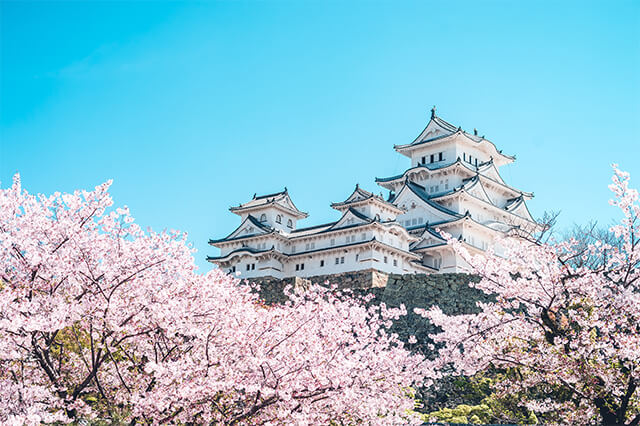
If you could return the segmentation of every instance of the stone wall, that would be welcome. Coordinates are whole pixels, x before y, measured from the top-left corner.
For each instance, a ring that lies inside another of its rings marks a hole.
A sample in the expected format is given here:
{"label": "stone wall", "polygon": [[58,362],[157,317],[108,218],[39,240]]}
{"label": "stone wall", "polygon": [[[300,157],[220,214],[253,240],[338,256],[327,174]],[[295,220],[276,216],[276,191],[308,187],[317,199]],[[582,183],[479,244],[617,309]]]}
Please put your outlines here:
{"label": "stone wall", "polygon": [[270,277],[264,277],[248,279],[249,281],[260,285],[261,289],[259,293],[264,300],[268,303],[282,303],[285,299],[283,291],[286,286],[291,285],[294,289],[299,288],[305,288],[311,285],[316,284],[328,286],[335,285],[340,289],[358,289],[365,290],[385,287],[389,278],[388,274],[372,269],[336,274],[315,276],[306,278],[296,277],[281,279]]}
{"label": "stone wall", "polygon": [[476,302],[489,299],[485,294],[468,286],[469,282],[478,280],[478,277],[466,274],[439,274],[427,275],[423,274],[389,275],[372,269],[361,271],[331,275],[326,275],[304,278],[297,277],[282,279],[267,277],[252,279],[251,281],[261,285],[260,295],[268,303],[280,303],[286,299],[282,291],[288,285],[302,289],[314,284],[327,285],[335,285],[341,289],[350,288],[362,293],[372,293],[376,296],[371,303],[384,303],[390,307],[399,307],[402,303],[407,307],[408,315],[397,322],[393,329],[404,339],[413,334],[421,341],[426,341],[427,335],[435,331],[427,321],[413,313],[414,307],[427,308],[437,304],[446,314],[460,314],[477,312]]}

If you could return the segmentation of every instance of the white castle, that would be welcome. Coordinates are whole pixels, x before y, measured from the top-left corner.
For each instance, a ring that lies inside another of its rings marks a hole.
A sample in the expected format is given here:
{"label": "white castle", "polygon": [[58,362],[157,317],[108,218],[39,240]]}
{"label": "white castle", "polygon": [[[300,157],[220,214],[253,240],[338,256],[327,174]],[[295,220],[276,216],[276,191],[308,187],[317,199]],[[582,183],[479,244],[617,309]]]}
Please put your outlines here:
{"label": "white castle", "polygon": [[411,167],[401,175],[376,179],[377,184],[390,191],[387,199],[364,190],[358,184],[346,200],[330,205],[342,215],[336,222],[302,228],[297,228],[297,221],[309,216],[295,206],[286,188],[282,192],[260,196],[229,210],[241,217],[241,225],[225,238],[208,241],[220,250],[220,256],[206,258],[226,271],[248,278],[270,276],[275,278],[306,277],[374,269],[381,272],[401,274],[467,272],[467,265],[447,244],[440,231],[459,239],[471,253],[479,253],[492,246],[497,253],[501,251],[499,240],[511,231],[533,233],[541,230],[525,204],[534,194],[521,191],[506,184],[498,172],[499,167],[513,162],[516,158],[504,154],[490,141],[474,133],[470,134],[436,116],[434,106],[428,125],[411,144],[393,146],[397,152],[411,159]]}

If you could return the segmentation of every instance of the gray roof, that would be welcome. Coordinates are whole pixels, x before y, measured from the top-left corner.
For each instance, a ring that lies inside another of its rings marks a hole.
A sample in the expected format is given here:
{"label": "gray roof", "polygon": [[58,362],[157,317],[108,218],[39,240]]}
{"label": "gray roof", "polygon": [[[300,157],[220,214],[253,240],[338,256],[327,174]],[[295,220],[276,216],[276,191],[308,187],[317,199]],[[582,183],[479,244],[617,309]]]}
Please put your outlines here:
{"label": "gray roof", "polygon": [[432,200],[432,198],[426,193],[425,188],[418,184],[407,180],[404,185],[407,187],[415,194],[429,205],[434,208],[442,212],[455,217],[462,217],[462,215],[447,208]]}

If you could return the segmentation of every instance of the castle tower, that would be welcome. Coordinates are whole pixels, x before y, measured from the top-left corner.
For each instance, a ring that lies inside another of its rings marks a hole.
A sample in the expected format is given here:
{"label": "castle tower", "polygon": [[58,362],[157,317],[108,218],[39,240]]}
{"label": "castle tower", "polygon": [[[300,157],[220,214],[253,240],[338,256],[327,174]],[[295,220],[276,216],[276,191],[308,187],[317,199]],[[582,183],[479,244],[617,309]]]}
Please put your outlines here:
{"label": "castle tower", "polygon": [[375,179],[379,185],[391,191],[390,201],[404,212],[396,218],[412,235],[419,236],[420,240],[411,246],[411,251],[422,255],[424,264],[443,272],[464,272],[466,267],[447,245],[440,232],[445,232],[462,241],[472,253],[482,251],[491,246],[499,253],[502,248],[494,243],[511,230],[530,233],[541,230],[524,203],[534,195],[509,186],[499,174],[499,167],[514,162],[516,157],[503,154],[492,142],[474,132],[470,134],[438,117],[433,108],[427,126],[414,141],[408,144],[393,146],[397,152],[411,158],[411,167],[400,175]]}

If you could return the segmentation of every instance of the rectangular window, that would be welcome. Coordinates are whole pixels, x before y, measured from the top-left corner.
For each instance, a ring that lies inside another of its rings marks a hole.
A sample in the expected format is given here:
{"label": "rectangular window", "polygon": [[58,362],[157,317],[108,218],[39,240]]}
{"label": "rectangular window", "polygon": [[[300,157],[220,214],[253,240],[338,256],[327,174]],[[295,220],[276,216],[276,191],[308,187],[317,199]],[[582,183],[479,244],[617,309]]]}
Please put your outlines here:
{"label": "rectangular window", "polygon": [[366,233],[362,233],[361,235],[361,239],[364,241],[366,238]]}
{"label": "rectangular window", "polygon": [[439,155],[439,161],[443,161],[443,152],[440,152]]}
{"label": "rectangular window", "polygon": [[393,259],[393,266],[396,267],[397,267],[397,259]]}
{"label": "rectangular window", "polygon": [[423,223],[423,219],[424,218],[420,217],[418,219],[418,224],[422,224]]}
{"label": "rectangular window", "polygon": [[310,248],[313,249],[315,248],[315,242],[311,242],[313,243],[310,243]]}
{"label": "rectangular window", "polygon": [[250,264],[247,264],[246,266],[246,270],[249,271],[250,269]]}
{"label": "rectangular window", "polygon": [[421,163],[424,164],[426,164],[426,158],[424,155],[421,159]]}
{"label": "rectangular window", "polygon": [[478,164],[478,158],[475,158],[475,165],[477,168]]}
{"label": "rectangular window", "polygon": [[412,225],[416,225],[417,224],[417,220],[418,219],[414,218],[412,220]]}
{"label": "rectangular window", "polygon": [[295,253],[296,251],[296,247],[294,244],[292,247],[292,253]]}
{"label": "rectangular window", "polygon": [[339,260],[340,260],[337,256],[335,259],[335,264],[338,265],[339,264]]}
{"label": "rectangular window", "polygon": [[470,154],[468,157],[468,162],[471,163],[472,163],[472,157]]}
{"label": "rectangular window", "polygon": [[300,269],[303,270],[304,270],[304,264],[303,262],[300,266]]}
{"label": "rectangular window", "polygon": [[330,241],[330,245],[333,246],[335,245],[335,240],[333,237]]}
{"label": "rectangular window", "polygon": [[251,267],[252,270],[255,270],[255,264],[252,264]]}
{"label": "rectangular window", "polygon": [[411,221],[410,220],[406,220],[405,222],[405,226],[407,226],[407,227],[411,225]]}
{"label": "rectangular window", "polygon": [[296,271],[298,271],[300,266],[301,265],[297,264],[294,266],[296,267]]}
{"label": "rectangular window", "polygon": [[358,261],[359,259],[359,254],[356,254],[355,260]]}
{"label": "rectangular window", "polygon": [[434,163],[435,161],[435,156],[436,155],[432,154],[430,156],[430,163]]}
{"label": "rectangular window", "polygon": [[463,160],[466,161],[466,153],[463,153]]}
{"label": "rectangular window", "polygon": [[309,250],[310,246],[309,243],[306,243],[305,248],[305,250]]}
{"label": "rectangular window", "polygon": [[320,267],[324,267],[324,260],[321,260],[320,263]]}
{"label": "rectangular window", "polygon": [[388,263],[388,259],[387,256],[384,256],[384,263]]}
{"label": "rectangular window", "polygon": [[340,259],[340,263],[343,264],[344,264],[344,259],[346,258],[342,257]]}

